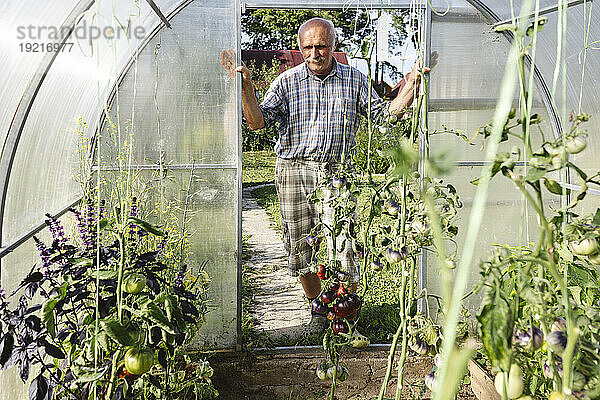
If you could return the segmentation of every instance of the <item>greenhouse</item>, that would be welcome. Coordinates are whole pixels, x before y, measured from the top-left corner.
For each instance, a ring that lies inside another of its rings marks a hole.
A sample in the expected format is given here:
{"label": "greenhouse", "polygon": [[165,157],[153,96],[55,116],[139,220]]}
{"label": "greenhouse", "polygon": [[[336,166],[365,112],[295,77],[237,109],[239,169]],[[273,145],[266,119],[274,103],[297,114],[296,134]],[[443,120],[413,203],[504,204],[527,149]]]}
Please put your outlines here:
{"label": "greenhouse", "polygon": [[[0,123],[0,399],[401,399],[600,399],[600,169],[593,158],[600,149],[600,95],[595,90],[600,72],[600,8],[591,0],[1,0]],[[296,211],[284,179],[299,179],[311,217]],[[283,177],[287,163],[302,166],[309,177]],[[292,143],[296,130],[309,134],[309,144]]]}

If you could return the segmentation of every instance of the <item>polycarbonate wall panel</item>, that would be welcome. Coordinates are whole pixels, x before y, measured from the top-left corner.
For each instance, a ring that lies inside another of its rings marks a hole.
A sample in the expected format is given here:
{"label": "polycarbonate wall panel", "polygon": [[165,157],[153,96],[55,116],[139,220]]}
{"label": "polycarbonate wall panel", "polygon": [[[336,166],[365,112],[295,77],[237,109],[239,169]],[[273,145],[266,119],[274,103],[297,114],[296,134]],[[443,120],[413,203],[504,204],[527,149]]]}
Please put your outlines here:
{"label": "polycarbonate wall panel", "polygon": [[[235,346],[237,338],[237,256],[238,230],[238,174],[236,169],[200,169],[170,170],[161,182],[158,171],[142,170],[134,181],[133,193],[138,199],[141,217],[155,225],[163,227],[166,220],[176,219],[175,229],[180,234],[184,234],[189,245],[189,252],[185,261],[192,275],[196,277],[200,266],[206,262],[205,270],[211,280],[208,293],[209,311],[199,334],[193,345],[202,348],[231,348]],[[102,196],[110,204],[109,192],[119,180],[119,171],[102,171],[103,181],[112,185],[103,185]],[[157,210],[163,210],[159,218]]]}
{"label": "polycarbonate wall panel", "polygon": [[[502,20],[506,20],[511,18],[511,0],[480,0],[476,2],[482,3],[493,12]],[[558,0],[539,0],[539,8],[541,11],[550,7],[554,7],[558,4]],[[523,2],[523,0],[518,1],[513,1],[514,7],[514,15],[519,16]],[[531,12],[533,13],[535,5],[537,0],[533,0],[531,4]],[[434,0],[443,2],[446,0]],[[591,2],[591,0],[586,1]]]}
{"label": "polycarbonate wall panel", "polygon": [[[75,30],[77,37],[71,36],[68,41],[74,44],[58,55],[36,97],[21,136],[10,177],[2,235],[2,244],[6,245],[42,221],[45,213],[59,211],[79,196],[79,188],[73,178],[73,170],[77,157],[77,137],[75,129],[80,118],[90,125],[85,134],[90,137],[94,132],[95,124],[99,117],[100,104],[104,103],[116,79],[136,48],[136,42],[143,40],[143,33],[138,41],[134,35],[128,44],[126,35],[121,35],[120,40],[110,41],[103,35],[93,41],[95,47],[93,55],[88,42],[90,27],[99,21],[102,30],[107,26],[117,27],[116,17],[126,26],[129,19],[133,28],[141,27],[147,35],[158,22],[158,17],[145,2],[123,1],[114,3],[115,13],[113,18],[113,2],[107,0],[98,2],[99,12],[93,7],[85,17],[80,20]],[[163,1],[158,4],[166,12],[173,8],[173,1]],[[140,16],[138,21],[136,4],[141,5]]]}
{"label": "polycarbonate wall panel", "polygon": [[[2,258],[2,267],[0,270],[0,284],[2,289],[6,290],[7,294],[11,294],[18,285],[32,268],[34,264],[40,264],[40,258],[33,239],[30,239],[24,243],[12,252]],[[0,370],[0,400],[6,400],[29,399],[28,393],[29,385],[23,383],[19,376],[19,369],[16,367],[5,370]],[[46,228],[37,234],[37,237],[45,243],[51,243],[50,234]],[[12,304],[17,303],[20,293],[18,293],[8,301]],[[64,218],[60,220],[65,226],[69,226],[68,218]],[[35,373],[31,372],[30,377],[35,377]]]}
{"label": "polycarbonate wall panel", "polygon": [[[445,15],[433,15],[431,30],[431,52],[438,52],[438,63],[430,73],[430,102],[429,127],[431,132],[440,131],[444,125],[447,129],[460,131],[470,138],[474,138],[478,129],[490,122],[494,114],[503,78],[510,45],[503,35],[494,32],[483,16],[473,8],[455,8]],[[485,214],[478,237],[469,283],[470,287],[480,281],[478,261],[489,256],[492,250],[490,244],[513,245],[525,244],[537,239],[536,219],[532,209],[525,206],[520,193],[510,180],[499,174],[490,185]],[[469,182],[480,176],[482,167],[455,167],[455,171],[443,180],[455,186],[464,206],[459,212],[458,220],[459,234],[455,244],[449,243],[449,252],[461,255],[475,193],[477,187]],[[463,163],[483,162],[486,158],[482,137],[477,137],[472,145],[454,135],[445,133],[431,136],[431,148],[433,153],[443,148],[450,148],[454,159]],[[547,111],[536,88],[533,93],[534,105],[533,112],[542,115],[543,123],[532,128],[533,143],[541,143],[540,128],[549,139],[554,135]],[[440,293],[436,256],[430,256],[428,260],[427,285],[431,293]],[[520,143],[512,138],[499,146],[499,151],[510,152],[513,145]],[[475,296],[466,301],[466,305],[473,311],[478,311],[479,298]],[[519,107],[518,90],[514,91],[513,107]],[[554,207],[558,206],[557,199],[547,199]]]}
{"label": "polycarbonate wall panel", "polygon": [[[434,16],[431,31],[432,40],[431,51],[438,53],[438,63],[430,72],[430,127],[431,131],[442,130],[442,125],[452,130],[461,130],[468,138],[473,138],[478,129],[491,121],[499,95],[509,48],[509,44],[503,35],[493,32],[480,14],[473,9],[463,9],[462,12],[451,12],[444,16]],[[432,135],[431,142],[433,147],[451,147],[456,161],[480,161],[485,159],[485,153],[481,151],[481,139],[476,139],[472,145],[452,134]],[[543,142],[537,131],[542,130],[548,138],[553,138],[553,131],[547,111],[537,90],[534,85],[533,112],[541,115],[544,122],[532,129],[533,144]],[[508,141],[500,145],[499,151],[509,152],[515,141]],[[513,105],[516,109],[519,105],[518,92],[516,90]]]}
{"label": "polycarbonate wall panel", "polygon": [[[139,189],[151,195],[145,208],[152,209],[160,201],[159,194],[164,191],[166,200],[180,208],[185,204],[184,193],[188,191],[189,177],[195,175],[189,192],[193,194],[187,205],[191,252],[189,266],[193,272],[206,260],[206,270],[211,280],[209,298],[212,304],[205,323],[195,343],[200,348],[233,348],[237,342],[238,250],[239,234],[240,184],[237,104],[235,83],[226,73],[218,61],[221,50],[237,47],[235,0],[227,1],[215,6],[211,0],[191,2],[171,20],[172,29],[162,29],[142,50],[137,63],[129,69],[110,105],[111,124],[119,121],[122,128],[119,132],[107,124],[103,130],[98,164],[104,169],[118,167],[119,146],[131,146],[133,167],[155,168],[161,158],[166,168],[171,168],[170,176],[163,180],[163,188],[154,180],[155,186],[149,190]],[[150,176],[147,169],[141,172],[148,181]],[[116,182],[108,178],[105,182]]]}
{"label": "polycarbonate wall panel", "polygon": [[432,0],[431,3],[433,10],[434,14],[443,16],[444,13],[450,11],[454,12],[460,9],[472,9],[471,4],[466,0]]}
{"label": "polycarbonate wall panel", "polygon": [[[134,65],[120,85],[118,103],[120,120],[122,125],[134,119],[134,159],[141,164],[158,162],[161,153],[165,163],[188,163],[193,161],[200,163],[237,164],[238,135],[236,111],[237,107],[234,84],[218,61],[221,50],[235,47],[236,33],[233,27],[233,11],[231,7],[207,7],[196,1],[185,8],[171,22],[173,29],[164,29],[148,43],[138,59],[136,76]],[[111,120],[117,123],[117,103],[116,98],[111,107]],[[199,16],[208,14],[210,8],[210,17],[199,21]]]}
{"label": "polycarbonate wall panel", "polygon": [[0,130],[0,139],[3,143],[17,107],[28,84],[35,73],[40,62],[46,53],[41,51],[26,51],[27,47],[33,50],[32,44],[46,42],[45,38],[48,31],[42,31],[42,37],[40,37],[38,28],[45,27],[54,27],[59,28],[79,0],[62,0],[58,2],[50,2],[46,0],[3,0],[0,4],[0,51],[2,55],[0,59],[0,66],[4,79],[0,80]]}

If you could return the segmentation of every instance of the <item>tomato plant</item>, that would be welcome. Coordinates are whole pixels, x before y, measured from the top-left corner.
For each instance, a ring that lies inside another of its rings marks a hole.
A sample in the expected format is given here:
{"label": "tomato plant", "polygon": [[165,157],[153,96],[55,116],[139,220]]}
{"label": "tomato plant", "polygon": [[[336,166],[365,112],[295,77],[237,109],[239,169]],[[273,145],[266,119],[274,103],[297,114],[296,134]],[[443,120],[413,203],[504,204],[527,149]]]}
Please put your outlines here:
{"label": "tomato plant", "polygon": [[[133,197],[126,206],[114,207],[114,213],[107,212],[104,203],[99,210],[91,198],[80,210],[72,209],[79,230],[78,236],[68,239],[59,220],[48,215],[47,224],[53,239],[50,246],[35,238],[42,262],[32,269],[12,295],[24,291],[14,309],[10,308],[6,294],[0,290],[0,368],[17,364],[24,382],[28,380],[32,365],[40,365],[38,375],[31,381],[30,394],[52,393],[55,398],[88,398],[93,392],[97,398],[147,398],[148,388],[152,386],[155,398],[163,398],[172,386],[167,376],[175,371],[176,359],[184,357],[179,348],[193,337],[206,311],[206,300],[201,293],[207,288],[207,280],[200,274],[195,287],[186,277],[187,265],[175,263],[165,252],[181,248],[177,234],[170,242],[162,230],[138,217],[138,201]],[[31,352],[21,353],[23,346],[32,348]],[[210,388],[210,383],[203,378],[203,387]],[[34,314],[40,310],[40,317]]]}
{"label": "tomato plant", "polygon": [[[589,114],[570,115],[570,127],[563,127],[564,134],[549,141],[541,132],[539,149],[532,146],[532,127],[540,124],[541,118],[524,105],[520,109],[511,111],[503,124],[501,140],[518,142],[511,153],[498,153],[491,169],[491,177],[503,175],[511,181],[537,215],[539,236],[537,243],[521,247],[498,247],[493,256],[479,264],[483,280],[476,289],[483,291],[482,307],[478,319],[484,353],[496,374],[496,390],[505,398],[515,398],[524,393],[528,396],[558,398],[572,394],[577,398],[597,398],[600,394],[599,365],[600,343],[600,294],[598,290],[599,276],[594,262],[597,258],[600,233],[600,209],[593,215],[579,217],[574,210],[586,198],[588,187],[593,185],[600,186],[600,172],[590,176],[575,164],[570,155],[585,151],[586,146],[584,125],[590,118]],[[580,190],[575,194],[555,179],[558,175],[562,180],[568,174],[579,180]],[[547,209],[546,198],[561,199],[561,208]],[[490,136],[492,123],[479,130],[484,137]],[[521,95],[526,99],[530,94],[522,80]],[[512,25],[520,40],[528,36]],[[524,74],[523,65],[519,64],[519,73]]]}

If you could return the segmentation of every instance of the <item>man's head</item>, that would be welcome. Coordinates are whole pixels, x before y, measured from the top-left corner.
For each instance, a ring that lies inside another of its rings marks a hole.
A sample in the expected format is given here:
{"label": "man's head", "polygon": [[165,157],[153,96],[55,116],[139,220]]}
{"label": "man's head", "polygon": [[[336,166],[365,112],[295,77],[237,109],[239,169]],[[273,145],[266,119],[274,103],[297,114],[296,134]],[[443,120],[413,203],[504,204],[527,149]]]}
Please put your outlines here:
{"label": "man's head", "polygon": [[336,32],[333,23],[328,20],[320,18],[312,18],[301,25],[298,31],[298,42],[299,48],[308,67],[314,74],[326,74],[330,72],[332,68],[332,58],[336,43]]}

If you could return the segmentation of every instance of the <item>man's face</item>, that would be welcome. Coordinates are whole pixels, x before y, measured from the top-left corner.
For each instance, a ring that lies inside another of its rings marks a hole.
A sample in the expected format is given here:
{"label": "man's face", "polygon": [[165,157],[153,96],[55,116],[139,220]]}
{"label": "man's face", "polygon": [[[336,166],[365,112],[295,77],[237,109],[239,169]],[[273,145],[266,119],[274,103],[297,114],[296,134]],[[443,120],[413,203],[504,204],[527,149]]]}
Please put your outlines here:
{"label": "man's face", "polygon": [[316,74],[326,74],[330,72],[332,67],[332,56],[334,43],[333,43],[328,30],[325,26],[317,25],[316,26],[310,27],[303,31],[299,37],[302,55],[309,69]]}

